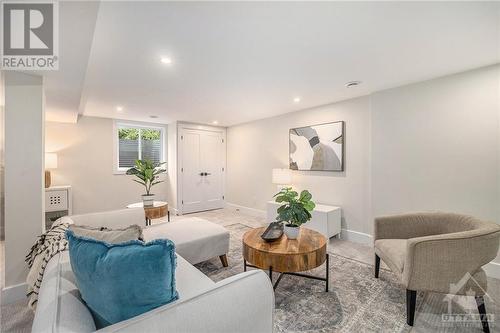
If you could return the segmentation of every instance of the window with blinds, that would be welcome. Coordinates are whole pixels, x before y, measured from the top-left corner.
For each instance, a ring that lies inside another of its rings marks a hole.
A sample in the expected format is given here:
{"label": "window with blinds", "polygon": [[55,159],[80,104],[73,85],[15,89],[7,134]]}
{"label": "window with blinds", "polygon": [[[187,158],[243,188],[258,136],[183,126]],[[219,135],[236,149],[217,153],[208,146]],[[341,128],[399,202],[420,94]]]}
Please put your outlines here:
{"label": "window with blinds", "polygon": [[118,145],[117,149],[118,169],[126,169],[134,166],[137,159],[143,160],[148,159],[154,162],[162,162],[164,149],[163,144],[164,131],[163,128],[148,127],[142,126],[135,126],[127,124],[118,124],[116,136],[118,136],[117,145]]}

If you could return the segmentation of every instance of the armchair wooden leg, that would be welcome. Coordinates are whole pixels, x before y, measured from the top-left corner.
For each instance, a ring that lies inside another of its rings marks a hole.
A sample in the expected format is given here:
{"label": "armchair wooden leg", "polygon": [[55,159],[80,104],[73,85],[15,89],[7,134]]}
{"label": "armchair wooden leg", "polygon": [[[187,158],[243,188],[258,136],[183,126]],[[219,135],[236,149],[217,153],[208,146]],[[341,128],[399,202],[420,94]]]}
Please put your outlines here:
{"label": "armchair wooden leg", "polygon": [[414,322],[416,303],[416,291],[407,289],[406,292],[407,301],[406,299],[407,307],[407,323],[409,326],[413,326]]}
{"label": "armchair wooden leg", "polygon": [[490,332],[489,327],[486,311],[484,300],[484,296],[476,296],[475,298],[478,309],[480,316],[481,321],[483,330],[483,332],[488,333]]}
{"label": "armchair wooden leg", "polygon": [[380,258],[379,256],[375,254],[375,270],[374,272],[375,278],[379,278],[380,262]]}
{"label": "armchair wooden leg", "polygon": [[226,254],[219,256],[220,259],[223,266],[224,267],[228,267],[228,262]]}

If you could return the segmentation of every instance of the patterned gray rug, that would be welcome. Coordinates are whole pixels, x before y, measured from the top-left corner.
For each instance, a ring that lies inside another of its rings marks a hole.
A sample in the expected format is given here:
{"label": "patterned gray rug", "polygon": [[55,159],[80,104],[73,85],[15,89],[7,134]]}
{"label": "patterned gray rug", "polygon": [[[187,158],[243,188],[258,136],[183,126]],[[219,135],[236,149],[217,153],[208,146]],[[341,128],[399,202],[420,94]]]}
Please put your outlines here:
{"label": "patterned gray rug", "polygon": [[[275,332],[351,332],[355,331],[398,332],[404,332],[408,330],[405,324],[405,300],[403,290],[399,288],[393,275],[386,274],[387,279],[373,279],[371,266],[336,255],[330,254],[330,292],[324,292],[325,282],[293,276],[284,276],[275,292],[276,306],[275,321],[276,325]],[[213,280],[218,281],[243,271],[243,264],[241,251],[242,247],[241,240],[244,232],[251,228],[241,224],[226,226],[231,232],[230,252],[228,257],[230,268],[222,268],[219,261],[213,260],[196,265],[199,269]],[[324,265],[307,273],[324,277],[325,273]],[[272,278],[277,279],[278,274]]]}
{"label": "patterned gray rug", "polygon": [[[284,276],[275,292],[276,303],[275,318],[275,332],[409,332],[411,328],[406,325],[406,298],[405,291],[392,273],[386,270],[382,271],[379,279],[373,278],[373,266],[334,254],[330,254],[330,290],[327,294],[324,290],[324,282],[292,276]],[[446,311],[446,305],[443,301],[443,295],[418,293],[416,323],[411,332],[482,332],[478,322],[467,325],[446,325],[441,320],[441,314]],[[223,268],[217,259],[195,265],[204,273],[216,282],[243,271],[241,238],[250,227],[240,224],[226,226],[231,232],[230,252],[228,256],[230,268]],[[459,298],[459,302],[454,304],[454,313],[476,313],[473,297]],[[324,265],[307,273],[325,276]],[[500,318],[498,306],[491,302],[486,306]],[[459,303],[465,300],[469,307]],[[498,327],[491,327],[493,332],[497,331]]]}
{"label": "patterned gray rug", "polygon": [[31,328],[34,316],[34,314],[28,306],[27,298],[26,300],[20,301],[16,303],[1,306],[0,314],[1,328],[0,332],[19,333],[27,333],[31,332]]}

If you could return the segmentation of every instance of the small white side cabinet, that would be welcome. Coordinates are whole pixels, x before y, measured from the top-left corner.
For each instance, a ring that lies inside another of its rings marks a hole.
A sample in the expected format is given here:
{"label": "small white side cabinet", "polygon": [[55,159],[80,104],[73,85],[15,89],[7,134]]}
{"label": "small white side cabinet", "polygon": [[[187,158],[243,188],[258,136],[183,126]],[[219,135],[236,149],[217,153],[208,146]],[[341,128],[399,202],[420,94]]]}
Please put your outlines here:
{"label": "small white side cabinet", "polygon": [[49,229],[54,221],[63,216],[68,215],[72,215],[72,195],[71,186],[67,185],[62,186],[53,186],[45,189],[45,225],[46,229]]}
{"label": "small white side cabinet", "polygon": [[[318,204],[316,206],[312,213],[312,217],[310,221],[303,225],[304,227],[312,229],[321,233],[327,238],[333,237],[341,232],[341,208],[333,206]],[[275,221],[277,214],[277,209],[282,205],[273,201],[268,201],[267,206],[267,222],[271,222]]]}

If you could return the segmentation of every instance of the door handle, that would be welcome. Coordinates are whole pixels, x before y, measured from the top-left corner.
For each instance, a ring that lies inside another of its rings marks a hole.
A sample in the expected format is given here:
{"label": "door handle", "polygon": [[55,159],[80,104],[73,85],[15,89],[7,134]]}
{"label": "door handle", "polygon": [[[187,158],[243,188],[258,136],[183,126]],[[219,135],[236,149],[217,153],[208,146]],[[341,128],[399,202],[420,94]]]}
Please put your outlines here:
{"label": "door handle", "polygon": [[211,173],[206,173],[205,171],[205,176],[211,175]]}
{"label": "door handle", "polygon": [[200,176],[203,176],[206,175],[202,172],[203,173],[199,173]]}

